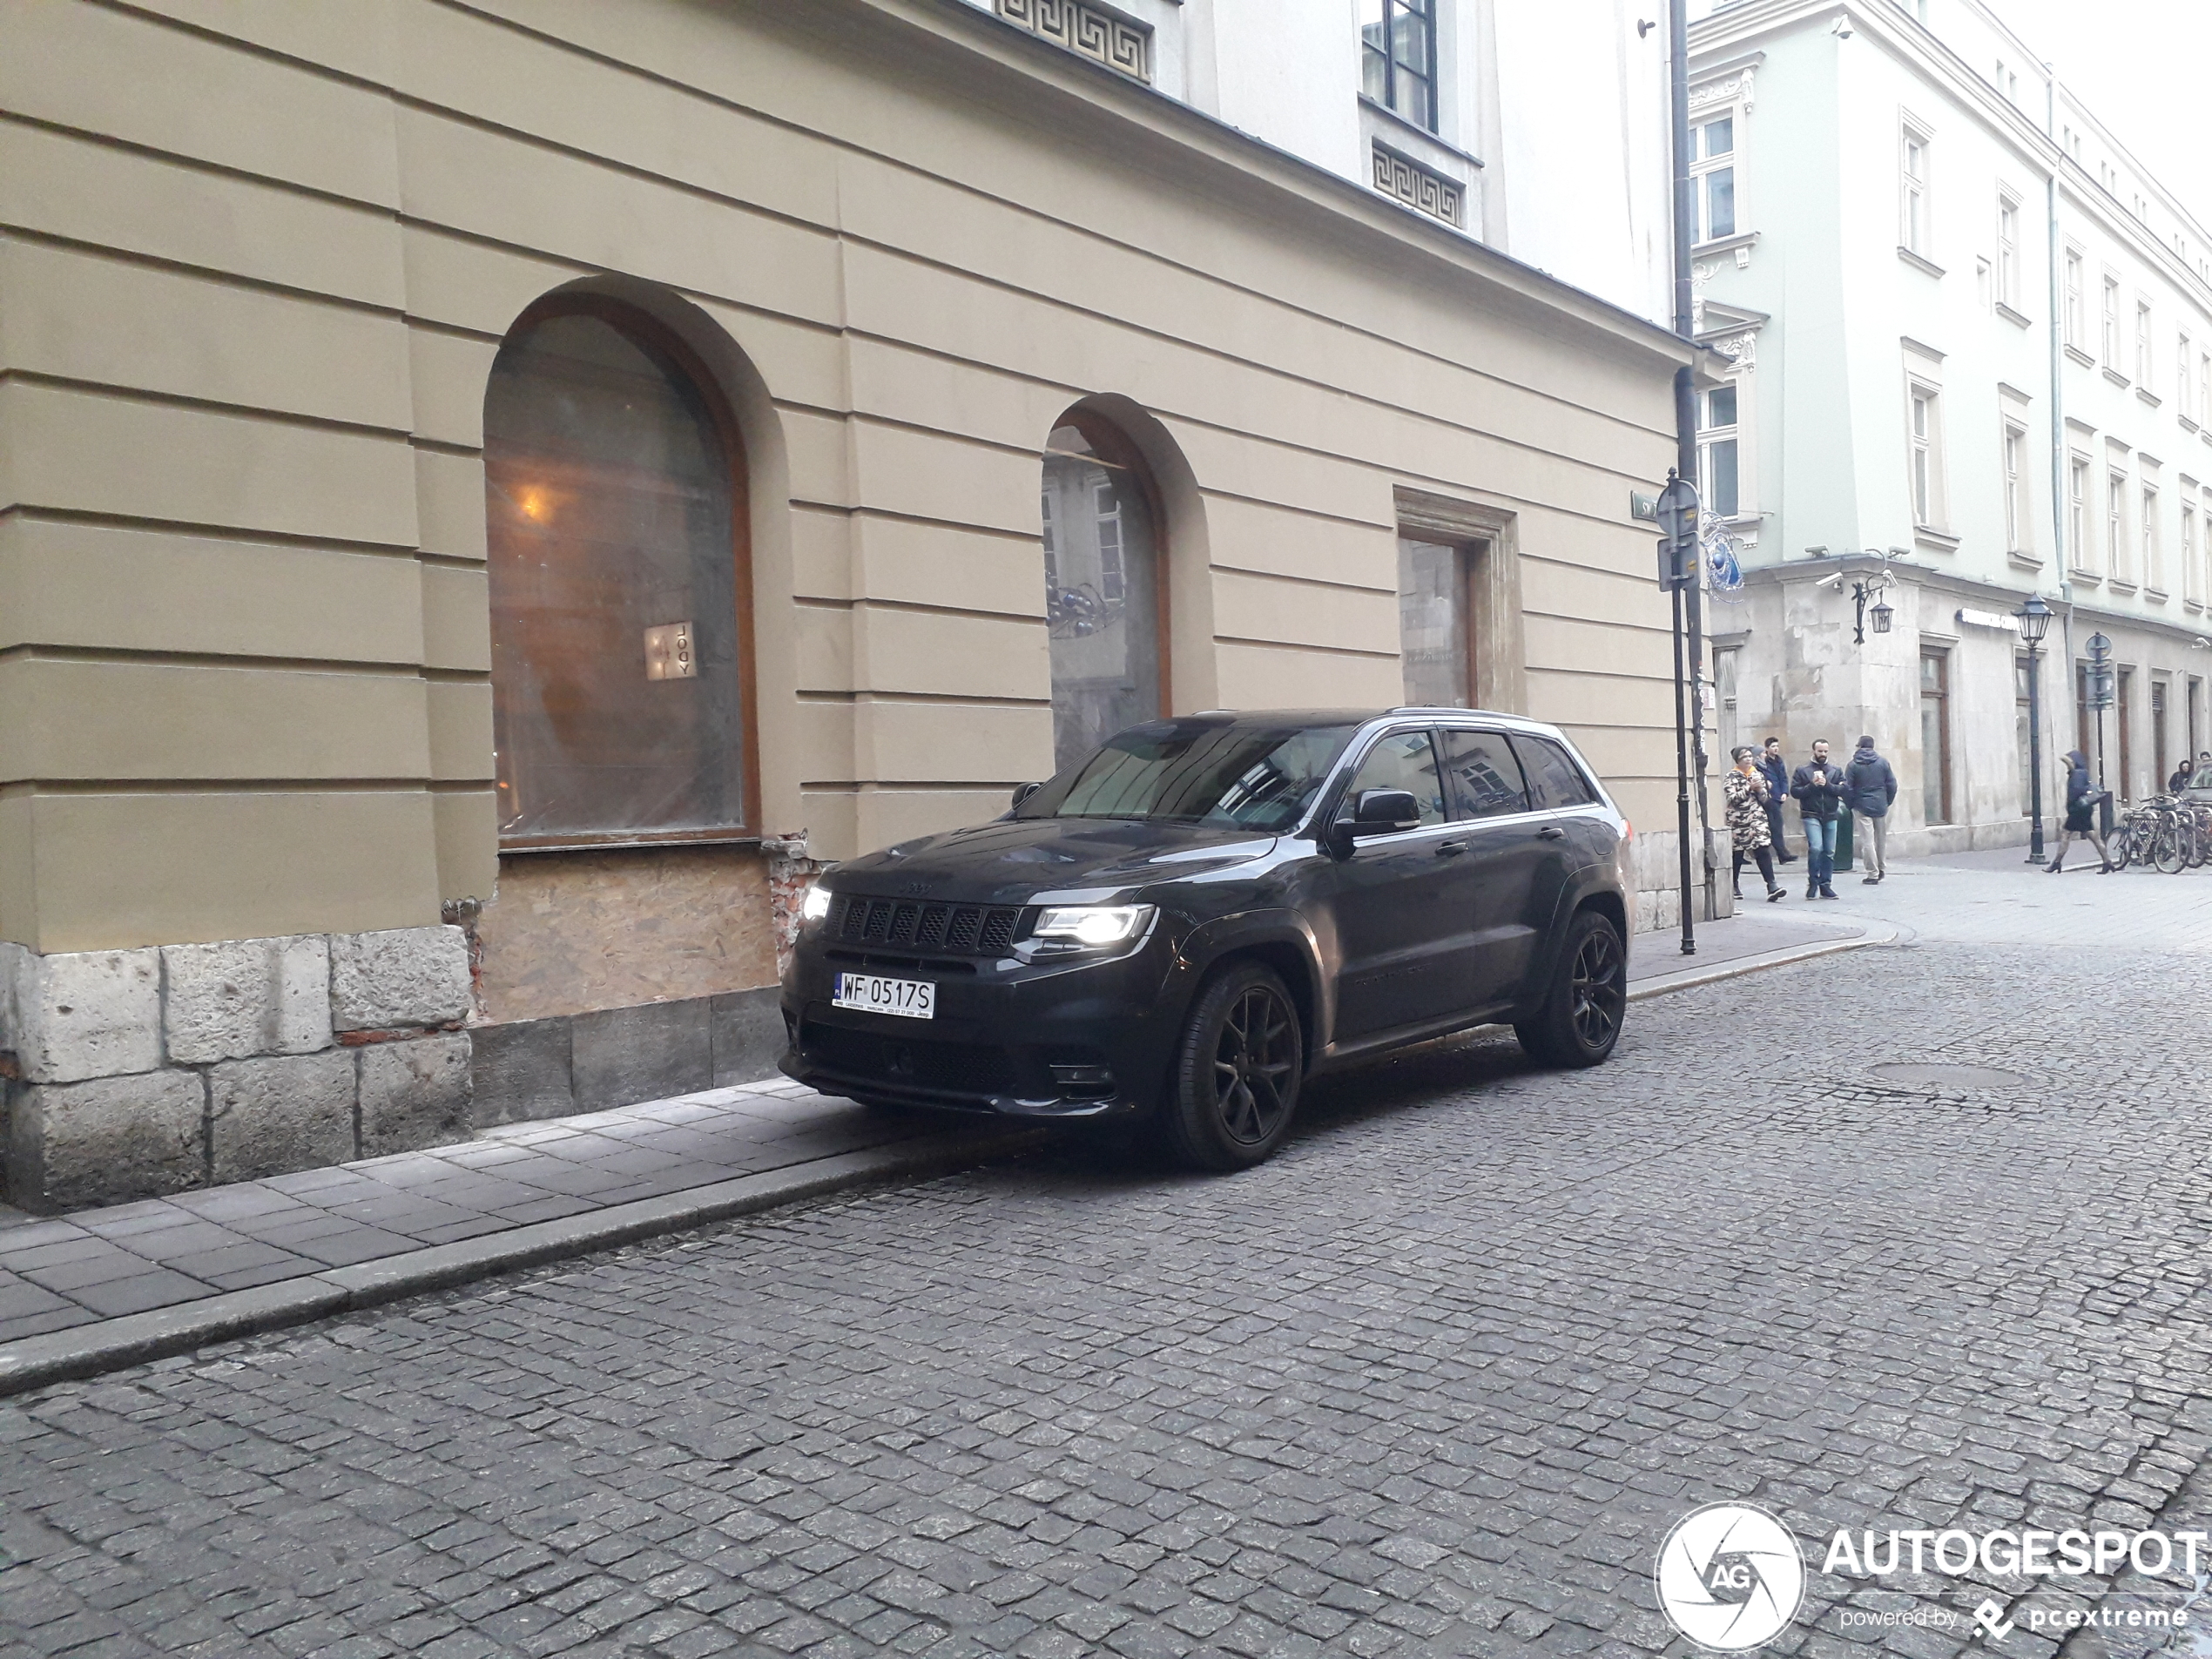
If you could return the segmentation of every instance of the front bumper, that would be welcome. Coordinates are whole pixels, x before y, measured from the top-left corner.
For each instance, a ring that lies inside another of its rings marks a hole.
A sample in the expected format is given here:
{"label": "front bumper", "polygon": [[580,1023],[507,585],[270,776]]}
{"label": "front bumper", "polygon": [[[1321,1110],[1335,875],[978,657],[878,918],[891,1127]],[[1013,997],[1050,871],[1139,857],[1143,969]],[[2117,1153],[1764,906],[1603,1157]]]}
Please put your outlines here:
{"label": "front bumper", "polygon": [[[1158,927],[1143,945],[1127,955],[1106,960],[932,959],[848,950],[803,937],[783,981],[782,1007],[789,1047],[779,1064],[785,1074],[826,1094],[1037,1119],[1092,1119],[1136,1115],[1152,1109],[1163,1085],[1179,1026],[1178,961]],[[935,1017],[927,1021],[833,1008],[835,976],[846,971],[927,981],[935,986]]]}

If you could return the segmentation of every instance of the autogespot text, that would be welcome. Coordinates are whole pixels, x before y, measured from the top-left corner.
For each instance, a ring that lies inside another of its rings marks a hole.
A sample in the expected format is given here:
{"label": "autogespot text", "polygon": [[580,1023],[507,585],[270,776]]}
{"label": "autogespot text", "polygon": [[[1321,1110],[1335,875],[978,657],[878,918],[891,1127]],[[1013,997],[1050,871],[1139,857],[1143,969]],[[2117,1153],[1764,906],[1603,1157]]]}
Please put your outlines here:
{"label": "autogespot text", "polygon": [[2029,1576],[2110,1576],[2127,1565],[2147,1575],[2175,1570],[2195,1576],[2201,1547],[2212,1538],[2207,1531],[2155,1531],[1998,1529],[1979,1534],[1954,1528],[1853,1532],[1840,1528],[1831,1536],[1823,1571],[1855,1577],[1881,1576],[1902,1571],[1960,1576],[1978,1569],[1988,1574]]}

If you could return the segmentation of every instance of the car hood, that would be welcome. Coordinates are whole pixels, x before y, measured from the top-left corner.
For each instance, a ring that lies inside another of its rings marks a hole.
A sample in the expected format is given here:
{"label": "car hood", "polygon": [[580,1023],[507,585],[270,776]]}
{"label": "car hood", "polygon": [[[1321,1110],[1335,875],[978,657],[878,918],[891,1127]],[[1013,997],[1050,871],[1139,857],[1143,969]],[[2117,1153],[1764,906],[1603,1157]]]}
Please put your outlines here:
{"label": "car hood", "polygon": [[1245,864],[1272,851],[1278,838],[1235,828],[1220,829],[1106,819],[1004,819],[906,842],[840,866],[831,883],[836,891],[975,903],[1024,904],[1045,895],[1066,903],[1103,899],[1165,881],[1187,879]]}

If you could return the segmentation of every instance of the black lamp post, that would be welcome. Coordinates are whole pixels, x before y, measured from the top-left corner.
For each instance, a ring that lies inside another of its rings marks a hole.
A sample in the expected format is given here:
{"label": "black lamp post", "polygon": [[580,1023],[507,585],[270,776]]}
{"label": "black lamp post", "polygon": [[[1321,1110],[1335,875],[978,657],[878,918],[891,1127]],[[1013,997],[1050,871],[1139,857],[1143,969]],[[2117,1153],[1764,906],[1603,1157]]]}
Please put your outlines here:
{"label": "black lamp post", "polygon": [[2041,791],[2039,651],[2054,614],[2038,594],[2031,594],[2020,610],[2013,614],[2028,655],[2029,753],[2032,827],[2030,864],[2046,863]]}

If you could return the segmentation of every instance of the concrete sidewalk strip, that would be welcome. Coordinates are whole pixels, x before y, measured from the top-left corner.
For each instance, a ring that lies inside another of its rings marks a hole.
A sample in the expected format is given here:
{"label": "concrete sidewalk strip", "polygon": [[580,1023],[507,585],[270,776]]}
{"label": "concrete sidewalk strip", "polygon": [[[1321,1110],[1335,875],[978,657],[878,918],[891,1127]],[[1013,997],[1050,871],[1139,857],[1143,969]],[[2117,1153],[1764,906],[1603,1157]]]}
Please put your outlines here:
{"label": "concrete sidewalk strip", "polygon": [[[940,1173],[1041,1143],[1050,1130],[1021,1123],[899,1119],[776,1080],[578,1116],[496,1128],[471,1142],[60,1217],[0,1222],[0,1396],[181,1352],[206,1344],[862,1185]],[[1702,927],[1700,958],[1673,956],[1665,934],[1637,941],[1629,993],[1635,1000],[1895,937],[1879,922],[1852,933],[1811,922],[1741,917]]]}

